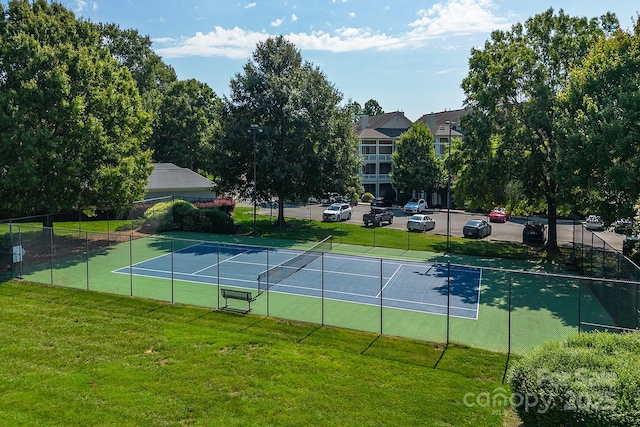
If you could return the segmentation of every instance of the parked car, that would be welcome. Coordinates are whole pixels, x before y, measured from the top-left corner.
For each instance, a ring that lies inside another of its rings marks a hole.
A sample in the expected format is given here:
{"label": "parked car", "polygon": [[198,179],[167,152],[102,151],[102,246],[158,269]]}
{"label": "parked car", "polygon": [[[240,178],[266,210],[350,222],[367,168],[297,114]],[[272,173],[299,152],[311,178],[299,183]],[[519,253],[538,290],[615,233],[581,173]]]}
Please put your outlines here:
{"label": "parked car", "polygon": [[323,221],[340,221],[347,220],[351,219],[352,211],[351,206],[347,203],[336,203],[329,206],[323,213]]}
{"label": "parked car", "polygon": [[527,221],[523,229],[523,243],[535,243],[544,244],[546,240],[546,226],[544,223],[536,221]]}
{"label": "parked car", "polygon": [[407,227],[408,231],[416,230],[419,231],[426,231],[431,230],[435,228],[435,221],[430,217],[426,215],[420,214],[412,215],[407,222]]}
{"label": "parked car", "polygon": [[403,208],[404,213],[408,214],[412,214],[421,213],[427,210],[427,202],[423,199],[413,199],[406,204]]}
{"label": "parked car", "polygon": [[382,207],[390,207],[392,206],[392,202],[393,201],[384,199],[384,197],[375,197],[371,202],[371,206]]}
{"label": "parked car", "polygon": [[467,222],[463,228],[463,233],[464,237],[472,237],[483,238],[491,235],[492,227],[487,221],[483,220],[476,219],[472,219]]}
{"label": "parked car", "polygon": [[364,225],[366,226],[371,225],[379,227],[383,225],[383,223],[392,224],[394,215],[393,216],[393,212],[383,207],[371,207],[370,213],[365,213],[363,216]]}
{"label": "parked car", "polygon": [[338,197],[340,196],[336,193],[327,193],[322,196],[320,201],[322,205],[329,205],[338,202]]}
{"label": "parked car", "polygon": [[494,207],[492,211],[490,212],[489,217],[489,221],[492,222],[500,222],[504,223],[508,221],[510,219],[510,215],[504,207]]}
{"label": "parked car", "polygon": [[636,236],[627,236],[623,241],[622,245],[622,249],[623,255],[628,256],[626,257],[630,256],[632,251],[640,240],[640,237]]}
{"label": "parked car", "polygon": [[604,224],[602,220],[599,216],[595,215],[589,215],[586,219],[584,225],[587,230],[604,230]]}
{"label": "parked car", "polygon": [[618,234],[631,235],[633,232],[633,224],[630,218],[623,218],[625,219],[620,219],[616,220],[613,224],[614,230],[614,232]]}

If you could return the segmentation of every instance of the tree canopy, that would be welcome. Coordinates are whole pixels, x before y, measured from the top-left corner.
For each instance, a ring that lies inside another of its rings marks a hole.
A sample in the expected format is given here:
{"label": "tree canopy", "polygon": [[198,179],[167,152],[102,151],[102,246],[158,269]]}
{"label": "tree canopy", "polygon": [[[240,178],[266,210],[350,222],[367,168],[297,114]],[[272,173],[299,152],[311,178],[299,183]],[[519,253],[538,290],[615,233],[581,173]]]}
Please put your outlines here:
{"label": "tree canopy", "polygon": [[219,114],[221,107],[221,101],[207,84],[191,79],[186,81],[175,81],[167,89],[163,95],[161,103],[158,109],[153,134],[150,140],[150,146],[154,152],[153,157],[156,162],[169,162],[196,171],[212,172],[213,146],[219,137],[221,125],[219,118]]}
{"label": "tree canopy", "polygon": [[[598,19],[575,18],[568,16],[561,10],[557,13],[550,9],[529,19],[523,24],[515,24],[510,31],[494,31],[482,49],[473,49],[469,62],[469,73],[462,83],[470,113],[461,120],[466,135],[461,148],[465,167],[458,171],[455,187],[456,198],[475,199],[479,196],[495,202],[500,194],[517,194],[520,199],[512,202],[524,204],[531,209],[543,204],[548,215],[549,229],[547,250],[557,252],[557,211],[562,201],[560,189],[565,180],[558,172],[559,135],[561,130],[559,94],[565,88],[572,69],[584,59],[592,46],[617,28],[616,16],[608,14]],[[457,186],[463,181],[474,182],[473,186]]]}
{"label": "tree canopy", "polygon": [[[304,61],[294,45],[281,36],[258,43],[250,61],[243,67],[244,73],[238,73],[231,81],[230,98],[224,98],[225,107],[223,115],[224,135],[217,147],[215,173],[221,191],[232,191],[246,197],[251,195],[253,190],[253,136],[255,140],[258,197],[262,199],[278,198],[279,204],[279,220],[283,221],[283,204],[285,200],[300,200],[329,191],[355,194],[360,188],[358,173],[358,141],[347,110],[338,106],[342,96],[319,69]],[[249,133],[253,123],[263,131],[257,135]]]}
{"label": "tree canopy", "polygon": [[143,109],[138,91],[129,71],[118,64],[103,45],[99,33],[93,24],[81,21],[61,5],[44,1],[13,0],[6,6],[0,4],[0,210],[3,215],[20,215],[90,207],[121,207],[129,205],[143,196],[150,171],[150,152],[143,150],[142,145],[149,135],[151,118]]}
{"label": "tree canopy", "polygon": [[401,192],[410,194],[414,191],[423,191],[427,193],[440,189],[446,184],[446,179],[443,162],[436,155],[434,145],[435,138],[427,126],[422,121],[417,121],[404,133],[396,143],[396,150],[391,156],[391,178],[393,183]]}
{"label": "tree canopy", "polygon": [[618,31],[610,38],[602,40],[593,47],[583,63],[572,72],[568,86],[561,99],[566,107],[563,115],[564,143],[559,153],[561,161],[561,175],[566,178],[565,198],[574,200],[576,209],[588,213],[599,213],[608,224],[619,218],[634,218],[640,196],[640,98],[640,17],[636,22],[633,32]]}
{"label": "tree canopy", "polygon": [[379,104],[378,101],[374,99],[369,99],[364,105],[364,107],[362,113],[363,114],[371,116],[382,114],[385,112]]}

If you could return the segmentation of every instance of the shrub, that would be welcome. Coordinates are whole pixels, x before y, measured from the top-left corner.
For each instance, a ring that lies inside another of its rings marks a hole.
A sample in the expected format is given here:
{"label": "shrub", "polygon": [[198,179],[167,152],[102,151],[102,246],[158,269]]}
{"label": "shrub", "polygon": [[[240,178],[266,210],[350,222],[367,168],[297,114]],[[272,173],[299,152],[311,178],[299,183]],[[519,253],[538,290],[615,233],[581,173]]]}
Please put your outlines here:
{"label": "shrub", "polygon": [[384,196],[384,200],[395,202],[397,197],[396,192],[393,188],[389,188],[385,191]]}
{"label": "shrub", "polygon": [[176,227],[173,216],[173,207],[174,201],[166,201],[157,203],[147,208],[144,213],[144,221],[142,225],[143,230],[152,230],[159,232],[175,229]]}
{"label": "shrub", "polygon": [[374,198],[373,194],[369,192],[365,192],[361,197],[361,201],[364,203],[371,202]]}
{"label": "shrub", "polygon": [[509,380],[513,394],[511,401],[525,426],[636,426],[640,424],[640,333],[613,334],[600,332],[580,334],[570,337],[564,342],[549,342],[538,347],[514,364],[509,372]]}
{"label": "shrub", "polygon": [[207,233],[226,234],[231,234],[235,232],[235,224],[233,218],[222,210],[215,208],[210,208],[206,209],[201,209],[198,211],[199,219],[199,230],[193,230],[195,231],[199,231]]}
{"label": "shrub", "polygon": [[192,203],[187,202],[183,200],[175,200],[173,208],[173,220],[175,225],[177,229],[184,230],[188,230],[194,227],[194,221],[195,217],[194,213],[198,210]]}
{"label": "shrub", "polygon": [[408,202],[411,200],[411,194],[409,193],[400,193],[399,197],[398,195],[398,200],[399,204],[403,206]]}

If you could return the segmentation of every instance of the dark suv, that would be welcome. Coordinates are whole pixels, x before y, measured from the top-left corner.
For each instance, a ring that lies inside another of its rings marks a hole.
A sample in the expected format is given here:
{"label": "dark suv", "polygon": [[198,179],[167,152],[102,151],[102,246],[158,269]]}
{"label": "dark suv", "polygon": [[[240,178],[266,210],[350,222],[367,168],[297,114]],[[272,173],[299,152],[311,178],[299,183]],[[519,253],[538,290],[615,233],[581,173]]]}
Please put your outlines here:
{"label": "dark suv", "polygon": [[544,223],[536,221],[527,221],[524,227],[523,232],[523,243],[535,243],[544,244],[546,240],[546,227]]}

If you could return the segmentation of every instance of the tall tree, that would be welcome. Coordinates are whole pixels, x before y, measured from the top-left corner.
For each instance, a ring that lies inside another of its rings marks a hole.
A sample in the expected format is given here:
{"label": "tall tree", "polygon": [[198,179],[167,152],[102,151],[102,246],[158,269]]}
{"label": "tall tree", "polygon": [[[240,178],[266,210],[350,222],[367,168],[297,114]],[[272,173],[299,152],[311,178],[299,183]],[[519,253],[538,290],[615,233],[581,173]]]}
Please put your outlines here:
{"label": "tall tree", "polygon": [[612,223],[616,218],[634,217],[640,195],[640,99],[640,18],[638,18],[631,33],[620,30],[613,37],[599,41],[582,64],[573,72],[567,89],[562,98],[566,106],[563,123],[565,131],[562,136],[567,140],[560,152],[561,164],[561,173],[567,182],[565,189],[566,197],[575,200],[575,208],[586,213],[599,213],[607,223]]}
{"label": "tall tree", "polygon": [[[462,83],[470,113],[462,119],[465,136],[463,147],[467,152],[466,156],[489,170],[478,177],[470,175],[477,169],[469,168],[458,171],[457,181],[484,179],[482,190],[506,193],[508,185],[519,184],[520,194],[531,207],[544,202],[548,214],[549,228],[547,250],[551,253],[557,252],[557,216],[562,178],[558,173],[558,134],[560,129],[558,93],[566,86],[571,70],[582,61],[595,43],[617,27],[615,15],[608,14],[599,19],[576,18],[567,16],[561,9],[557,15],[550,9],[527,20],[524,25],[516,23],[509,32],[495,30],[482,49],[473,49],[469,62],[469,73]],[[498,172],[502,177],[501,182],[495,178]],[[474,198],[474,194],[466,194],[466,198]]]}
{"label": "tall tree", "polygon": [[379,104],[377,100],[371,99],[364,104],[363,113],[363,114],[371,116],[382,114],[385,112]]}
{"label": "tall tree", "polygon": [[150,171],[150,152],[143,150],[142,145],[150,133],[150,115],[143,110],[137,89],[129,71],[120,67],[101,43],[100,35],[94,25],[76,19],[72,13],[61,5],[43,0],[13,0],[6,7],[0,4],[0,210],[3,215],[20,215],[90,207],[124,207],[142,198]]}
{"label": "tall tree", "polygon": [[177,81],[171,84],[164,94],[162,102],[158,110],[156,123],[153,135],[149,143],[154,152],[154,160],[160,162],[170,162],[197,171],[212,172],[213,146],[214,142],[219,136],[221,126],[219,116],[221,101],[207,84],[192,79],[184,81]]}
{"label": "tall tree", "polygon": [[178,79],[174,69],[163,62],[161,58],[153,51],[151,39],[147,35],[143,36],[136,29],[122,29],[116,24],[111,23],[107,24],[101,23],[96,25],[101,35],[101,39],[104,45],[121,66],[126,67],[131,73],[137,85],[138,90],[142,98],[143,104],[148,112],[156,113],[162,101],[162,96],[173,82]]}
{"label": "tall tree", "polygon": [[390,175],[393,183],[402,193],[411,193],[415,191],[424,191],[428,193],[441,188],[447,184],[443,162],[436,155],[434,145],[435,138],[427,126],[422,121],[417,121],[405,132],[401,136],[396,145],[396,150],[391,156],[391,171]]}
{"label": "tall tree", "polygon": [[[231,98],[224,98],[225,109],[222,121],[225,125],[225,135],[217,146],[215,173],[222,191],[234,191],[245,197],[251,197],[253,186],[254,148],[252,137],[256,140],[257,197],[267,199],[275,197],[279,200],[279,221],[283,223],[283,204],[286,199],[299,200],[328,191],[347,193],[355,192],[354,186],[359,183],[353,177],[358,175],[358,141],[348,115],[339,105],[341,95],[319,69],[303,61],[300,52],[281,36],[258,43],[251,60],[245,65],[243,74],[238,73],[231,81]],[[262,129],[262,133],[253,135],[247,132],[253,123]]]}

